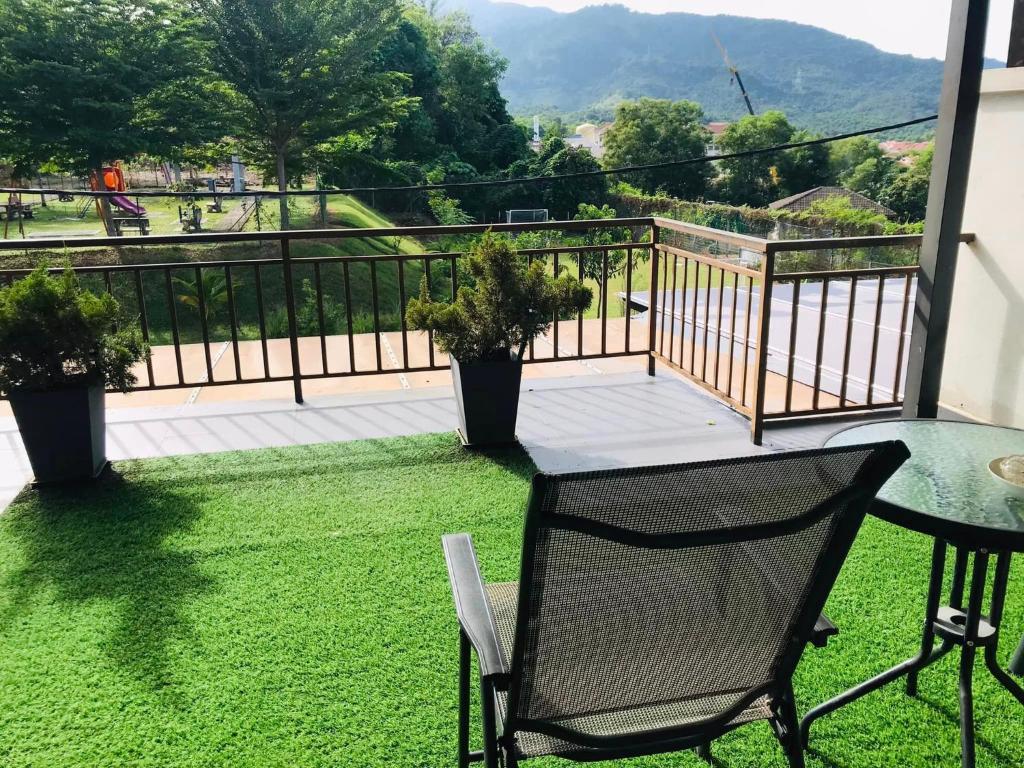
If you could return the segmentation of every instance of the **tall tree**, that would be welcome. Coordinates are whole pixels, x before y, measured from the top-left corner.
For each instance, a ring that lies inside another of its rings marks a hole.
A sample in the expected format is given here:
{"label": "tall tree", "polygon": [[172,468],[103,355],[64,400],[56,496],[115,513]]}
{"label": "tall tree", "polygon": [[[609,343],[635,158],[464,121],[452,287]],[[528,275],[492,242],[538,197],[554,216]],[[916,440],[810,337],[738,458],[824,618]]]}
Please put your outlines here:
{"label": "tall tree", "polygon": [[[393,0],[195,0],[207,22],[213,48],[213,66],[238,95],[242,139],[274,159],[278,191],[287,192],[289,161],[301,172],[304,153],[315,144],[395,120],[411,103],[399,92],[405,76],[375,69],[377,48],[393,28],[402,7]],[[288,228],[287,197],[280,196],[280,227]]]}
{"label": "tall tree", "polygon": [[[784,161],[782,153],[771,153],[747,157],[721,160],[722,174],[718,182],[719,193],[724,200],[733,204],[763,207],[775,199],[783,196],[782,177],[780,166]],[[793,135],[794,129],[781,111],[769,111],[757,116],[748,116],[728,126],[719,138],[718,143],[724,153],[728,154],[766,148],[786,143]]]}
{"label": "tall tree", "polygon": [[82,0],[59,4],[48,0],[6,0],[0,4],[0,152],[22,173],[50,160],[71,171],[97,170],[105,163],[142,152],[169,158],[177,148],[221,138],[224,131],[215,84],[204,72],[205,49],[195,33],[195,19],[171,0]]}
{"label": "tall tree", "polygon": [[[710,135],[703,126],[704,116],[700,106],[690,101],[676,101],[645,99],[632,102],[624,102],[617,107],[614,124],[606,134],[604,162],[606,167],[649,164],[670,160],[704,157]],[[708,162],[693,165],[662,168],[637,172],[631,175],[631,181],[649,193],[661,191],[683,199],[697,199],[703,197],[712,171]]]}

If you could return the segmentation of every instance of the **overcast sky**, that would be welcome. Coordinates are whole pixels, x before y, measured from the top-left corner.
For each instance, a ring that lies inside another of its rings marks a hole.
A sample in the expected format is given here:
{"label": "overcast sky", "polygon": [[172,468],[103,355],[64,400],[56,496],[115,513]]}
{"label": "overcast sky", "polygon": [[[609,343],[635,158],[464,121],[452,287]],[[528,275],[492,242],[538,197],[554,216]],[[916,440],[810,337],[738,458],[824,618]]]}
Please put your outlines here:
{"label": "overcast sky", "polygon": [[[921,57],[944,58],[951,0],[787,0],[651,0],[613,0],[634,9],[655,13],[672,11],[785,19],[821,27],[847,36],[865,40],[886,51],[911,54]],[[991,0],[987,55],[1005,62],[1008,48],[1010,20],[1013,0]],[[526,5],[540,5],[563,11],[575,10],[586,5],[609,4],[610,0],[508,0]]]}

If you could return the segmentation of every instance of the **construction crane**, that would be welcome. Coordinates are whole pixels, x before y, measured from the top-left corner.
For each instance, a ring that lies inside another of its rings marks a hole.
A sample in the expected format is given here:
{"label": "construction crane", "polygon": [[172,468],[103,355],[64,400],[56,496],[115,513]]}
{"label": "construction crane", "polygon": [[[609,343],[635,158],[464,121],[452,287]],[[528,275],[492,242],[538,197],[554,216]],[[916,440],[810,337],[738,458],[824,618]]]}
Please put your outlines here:
{"label": "construction crane", "polygon": [[731,83],[734,78],[739,87],[747,108],[751,116],[756,115],[748,94],[743,83],[740,73],[736,66],[732,63],[727,51],[713,31],[709,33],[721,53],[724,61],[731,75]]}

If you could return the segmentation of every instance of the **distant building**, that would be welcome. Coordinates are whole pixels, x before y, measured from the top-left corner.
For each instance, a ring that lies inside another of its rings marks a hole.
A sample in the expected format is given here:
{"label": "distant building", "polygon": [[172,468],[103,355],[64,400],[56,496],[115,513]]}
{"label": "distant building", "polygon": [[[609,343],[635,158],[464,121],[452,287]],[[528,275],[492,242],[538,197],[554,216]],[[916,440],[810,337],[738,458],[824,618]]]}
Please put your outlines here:
{"label": "distant building", "polygon": [[919,152],[923,151],[931,146],[931,142],[887,141],[879,143],[880,150],[887,156],[896,160],[901,165],[908,166],[913,164],[913,154]]}
{"label": "distant building", "polygon": [[838,197],[847,199],[851,206],[856,209],[865,210],[891,218],[896,216],[895,212],[859,193],[841,187],[827,186],[821,186],[776,201],[768,205],[770,209],[797,213],[809,210],[817,202]]}
{"label": "distant building", "polygon": [[604,138],[613,123],[604,123],[600,125],[589,123],[584,123],[577,126],[575,134],[564,139],[566,145],[576,148],[586,148],[597,158],[602,157],[605,151]]}
{"label": "distant building", "polygon": [[706,154],[711,157],[718,156],[723,153],[718,143],[719,139],[724,132],[732,123],[727,122],[709,122],[705,127],[712,136],[706,148]]}

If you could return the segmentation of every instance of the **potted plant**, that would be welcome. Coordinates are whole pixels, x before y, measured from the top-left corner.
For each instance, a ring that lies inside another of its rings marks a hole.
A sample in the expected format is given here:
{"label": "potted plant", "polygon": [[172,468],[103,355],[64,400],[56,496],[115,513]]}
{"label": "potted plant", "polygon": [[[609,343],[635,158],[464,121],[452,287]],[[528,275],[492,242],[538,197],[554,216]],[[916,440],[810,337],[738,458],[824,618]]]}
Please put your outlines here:
{"label": "potted plant", "polygon": [[46,266],[41,266],[29,275],[0,290],[0,393],[9,398],[37,483],[55,483],[96,477],[106,465],[104,395],[105,386],[128,393],[137,381],[132,366],[149,357],[149,351],[136,327],[119,327],[120,306],[110,294],[96,295],[82,288],[73,270],[51,276]]}
{"label": "potted plant", "polygon": [[549,328],[556,314],[585,311],[590,305],[593,297],[591,290],[569,275],[547,277],[542,260],[529,265],[525,257],[519,255],[509,240],[487,233],[469,253],[466,262],[471,284],[460,287],[455,302],[448,304],[433,301],[427,289],[426,276],[422,279],[420,297],[409,302],[406,315],[409,326],[415,330],[431,331],[440,350],[449,354],[458,411],[460,436],[466,446],[484,446],[514,442],[523,352],[529,342]]}

